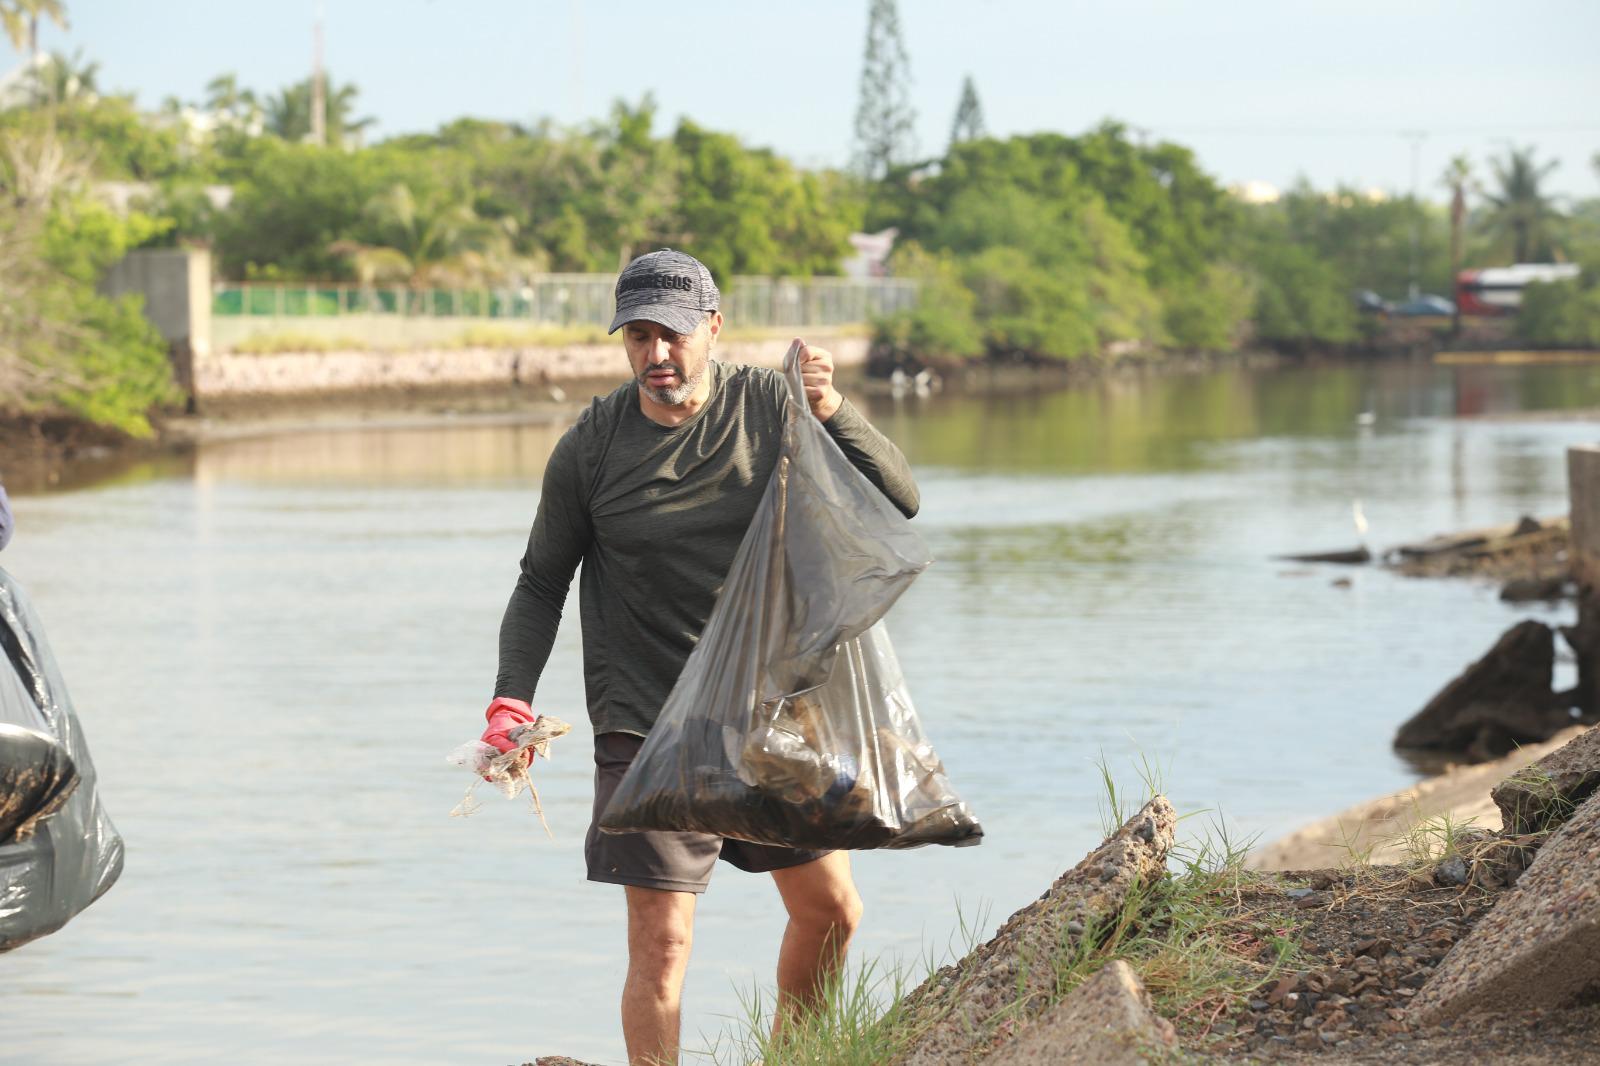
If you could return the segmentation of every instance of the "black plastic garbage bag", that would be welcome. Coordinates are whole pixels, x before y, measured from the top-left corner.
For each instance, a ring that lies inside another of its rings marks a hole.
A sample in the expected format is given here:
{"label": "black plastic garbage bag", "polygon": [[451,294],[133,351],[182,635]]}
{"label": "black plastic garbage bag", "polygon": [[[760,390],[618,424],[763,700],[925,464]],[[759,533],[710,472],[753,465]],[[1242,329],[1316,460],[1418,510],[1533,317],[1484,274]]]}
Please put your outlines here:
{"label": "black plastic garbage bag", "polygon": [[983,836],[978,821],[954,791],[922,730],[881,618],[931,560],[925,544],[895,507],[853,466],[809,411],[801,382],[797,341],[784,360],[789,396],[782,452],[765,496],[732,564],[716,606],[650,734],[601,817],[602,831],[688,830],[789,847],[859,849],[975,844]]}
{"label": "black plastic garbage bag", "polygon": [[57,930],[106,891],[122,872],[123,844],[98,800],[94,767],[75,713],[37,618],[22,588],[4,570],[0,570],[0,771],[0,951],[8,950]]}

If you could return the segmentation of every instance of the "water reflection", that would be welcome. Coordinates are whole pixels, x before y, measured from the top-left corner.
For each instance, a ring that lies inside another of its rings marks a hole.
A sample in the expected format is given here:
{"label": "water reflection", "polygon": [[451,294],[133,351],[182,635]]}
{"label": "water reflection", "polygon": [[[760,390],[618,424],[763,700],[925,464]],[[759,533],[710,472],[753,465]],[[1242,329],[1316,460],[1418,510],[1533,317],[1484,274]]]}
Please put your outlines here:
{"label": "water reflection", "polygon": [[[947,392],[924,400],[876,400],[869,406],[916,462],[976,471],[1087,473],[1200,470],[1215,467],[1221,456],[1211,445],[1251,439],[1325,437],[1341,440],[1401,430],[1408,419],[1594,408],[1600,401],[1600,367],[1564,364],[1538,368],[1483,366],[1443,367],[1425,363],[1377,363],[1114,379],[1098,385],[982,397]],[[1373,416],[1367,427],[1358,418],[1366,412]]]}
{"label": "water reflection", "polygon": [[206,443],[199,448],[194,467],[195,480],[203,485],[230,482],[315,486],[447,486],[474,487],[538,485],[549,452],[566,428],[565,424],[508,424],[497,422],[452,426],[435,425],[338,431],[325,430]]}

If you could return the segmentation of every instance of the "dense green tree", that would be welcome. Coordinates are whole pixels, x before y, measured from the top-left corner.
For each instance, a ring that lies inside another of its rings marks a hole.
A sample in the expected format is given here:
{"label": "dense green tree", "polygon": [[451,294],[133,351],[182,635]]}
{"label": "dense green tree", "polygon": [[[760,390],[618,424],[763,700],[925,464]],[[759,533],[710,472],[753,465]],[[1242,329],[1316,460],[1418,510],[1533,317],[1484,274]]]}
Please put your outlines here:
{"label": "dense green tree", "polygon": [[675,212],[683,243],[723,282],[737,274],[767,275],[774,274],[805,275],[834,272],[847,248],[847,237],[859,219],[850,217],[817,175],[802,173],[770,151],[745,148],[733,135],[714,133],[684,119],[672,137],[678,164],[678,198]]}
{"label": "dense green tree", "polygon": [[157,181],[180,174],[193,165],[184,159],[179,132],[170,125],[159,124],[140,114],[129,98],[118,96],[93,98],[81,97],[61,106],[14,108],[0,113],[0,139],[15,136],[25,138],[51,131],[92,167],[94,179]]}
{"label": "dense green tree", "polygon": [[1255,249],[1287,242],[1312,251],[1332,268],[1325,276],[1342,287],[1347,298],[1356,290],[1370,289],[1390,299],[1403,297],[1408,290],[1411,229],[1415,211],[1422,211],[1423,223],[1419,243],[1420,282],[1425,292],[1450,293],[1451,289],[1445,213],[1434,205],[1414,205],[1410,198],[1390,198],[1346,187],[1324,192],[1302,182],[1273,204],[1254,205],[1243,215],[1240,231]]}
{"label": "dense green tree", "polygon": [[1231,345],[1249,308],[1250,285],[1241,272],[1215,269],[1227,240],[1234,207],[1185,150],[1167,144],[1143,149],[1130,143],[1120,127],[1104,126],[1079,139],[1056,134],[969,141],[954,145],[935,173],[897,187],[878,218],[899,225],[906,236],[933,251],[955,255],[964,280],[977,295],[975,315],[994,353],[1066,358],[1169,343],[1195,348]]}
{"label": "dense green tree", "polygon": [[0,268],[0,407],[25,411],[65,411],[136,434],[150,433],[146,415],[152,406],[176,400],[164,342],[142,314],[138,297],[109,300],[95,290],[106,268],[165,224],[135,211],[121,216],[83,192],[89,168],[53,130],[11,129],[0,157]]}
{"label": "dense green tree", "polygon": [[1264,341],[1301,353],[1354,342],[1360,339],[1355,309],[1347,286],[1335,266],[1303,245],[1276,241],[1258,248],[1254,260],[1258,287],[1255,320],[1256,335]]}
{"label": "dense green tree", "polygon": [[1579,278],[1551,283],[1537,283],[1527,286],[1517,320],[1517,333],[1525,343],[1540,347],[1600,348],[1600,243],[1589,246],[1582,262]]}
{"label": "dense green tree", "polygon": [[1162,294],[1162,325],[1168,340],[1178,348],[1214,352],[1235,350],[1245,341],[1248,332],[1247,325],[1256,305],[1257,281],[1246,268],[1230,262],[1215,262],[1208,265],[1199,277],[1168,287]]}
{"label": "dense green tree", "polygon": [[227,277],[273,279],[350,279],[355,271],[347,255],[333,247],[337,242],[357,238],[367,218],[367,204],[396,182],[397,153],[383,159],[375,152],[352,152],[261,137],[251,143],[243,168],[249,176],[235,185],[233,203],[216,224],[216,249],[222,273]]}
{"label": "dense green tree", "polygon": [[914,308],[884,320],[878,340],[892,361],[915,366],[927,361],[942,362],[967,360],[985,354],[986,336],[977,319],[977,296],[963,281],[960,265],[951,253],[929,253],[913,240],[898,244],[893,256],[897,275],[921,282],[921,297]]}
{"label": "dense green tree", "polygon": [[1099,193],[1115,216],[1132,231],[1136,244],[1147,259],[1150,282],[1158,288],[1180,280],[1195,280],[1223,251],[1226,235],[1233,224],[1234,204],[1214,179],[1199,168],[1190,149],[1166,142],[1146,147],[1135,144],[1122,123],[1108,122],[1080,137],[1064,139],[1063,146],[1081,181]]}

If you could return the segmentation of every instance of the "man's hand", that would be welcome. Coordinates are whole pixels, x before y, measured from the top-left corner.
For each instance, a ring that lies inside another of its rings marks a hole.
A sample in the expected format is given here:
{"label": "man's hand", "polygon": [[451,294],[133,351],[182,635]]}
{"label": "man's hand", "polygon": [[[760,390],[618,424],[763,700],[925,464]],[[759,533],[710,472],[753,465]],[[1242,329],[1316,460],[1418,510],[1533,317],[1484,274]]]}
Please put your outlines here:
{"label": "man's hand", "polygon": [[802,344],[800,355],[801,372],[806,395],[811,411],[819,421],[826,422],[843,404],[843,396],[833,387],[834,364],[832,354],[826,350]]}
{"label": "man's hand", "polygon": [[[517,745],[509,739],[508,733],[518,725],[533,723],[538,719],[527,702],[505,697],[495,697],[486,711],[487,727],[480,739],[503,753],[511,752]],[[523,752],[527,764],[531,764],[533,750],[529,748]]]}

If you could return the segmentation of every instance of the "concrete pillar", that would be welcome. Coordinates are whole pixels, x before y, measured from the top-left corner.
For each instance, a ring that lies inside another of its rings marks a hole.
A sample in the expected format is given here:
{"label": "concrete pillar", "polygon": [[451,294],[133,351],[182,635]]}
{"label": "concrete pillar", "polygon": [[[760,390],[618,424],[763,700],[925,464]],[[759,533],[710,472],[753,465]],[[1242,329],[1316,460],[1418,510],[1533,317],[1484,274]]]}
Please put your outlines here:
{"label": "concrete pillar", "polygon": [[100,286],[102,292],[113,297],[133,292],[143,297],[144,313],[167,342],[176,381],[192,402],[194,397],[194,359],[210,355],[212,287],[210,251],[202,248],[134,250],[110,268]]}
{"label": "concrete pillar", "polygon": [[1568,454],[1570,506],[1571,568],[1578,587],[1578,625],[1565,630],[1577,658],[1579,704],[1587,715],[1600,714],[1600,445],[1570,447]]}

